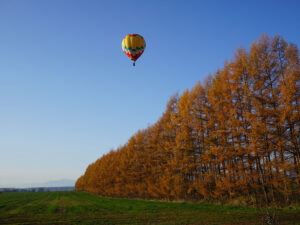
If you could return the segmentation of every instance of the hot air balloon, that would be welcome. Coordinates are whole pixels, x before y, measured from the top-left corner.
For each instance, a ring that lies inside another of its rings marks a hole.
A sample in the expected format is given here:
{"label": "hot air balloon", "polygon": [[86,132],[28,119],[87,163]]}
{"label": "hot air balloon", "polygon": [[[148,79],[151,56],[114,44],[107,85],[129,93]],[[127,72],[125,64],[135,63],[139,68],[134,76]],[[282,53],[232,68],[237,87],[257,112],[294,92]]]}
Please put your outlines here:
{"label": "hot air balloon", "polygon": [[126,36],[125,36],[123,40],[122,41],[122,48],[124,52],[133,62],[133,66],[135,66],[135,62],[143,53],[145,49],[146,45],[144,38],[140,35],[136,34],[130,34]]}

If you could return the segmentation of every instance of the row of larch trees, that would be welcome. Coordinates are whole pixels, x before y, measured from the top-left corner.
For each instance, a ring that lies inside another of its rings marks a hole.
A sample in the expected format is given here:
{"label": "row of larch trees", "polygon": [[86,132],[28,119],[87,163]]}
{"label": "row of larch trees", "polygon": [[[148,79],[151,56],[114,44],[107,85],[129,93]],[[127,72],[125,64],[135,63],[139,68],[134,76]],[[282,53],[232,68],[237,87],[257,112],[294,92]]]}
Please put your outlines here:
{"label": "row of larch trees", "polygon": [[84,175],[79,178],[76,184],[76,190],[84,190],[105,196],[168,199],[214,199],[223,200],[240,197],[250,199],[259,204],[274,202],[288,204],[292,202],[300,202],[300,102],[300,63],[298,50],[296,45],[287,43],[282,37],[276,36],[272,38],[262,35],[258,41],[252,44],[249,51],[238,49],[233,60],[225,64],[223,69],[216,72],[214,76],[208,76],[204,84],[198,83],[190,90],[185,90],[181,96],[176,95],[172,96],[167,105],[166,110],[160,119],[153,125],[144,130],[138,132],[122,147],[103,156],[88,167]]}

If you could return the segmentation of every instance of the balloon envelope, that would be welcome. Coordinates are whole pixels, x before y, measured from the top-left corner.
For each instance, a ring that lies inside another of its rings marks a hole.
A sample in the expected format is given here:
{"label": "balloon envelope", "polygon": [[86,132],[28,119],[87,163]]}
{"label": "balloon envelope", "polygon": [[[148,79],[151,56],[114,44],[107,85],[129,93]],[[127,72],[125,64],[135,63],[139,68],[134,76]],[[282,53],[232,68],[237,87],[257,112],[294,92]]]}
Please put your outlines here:
{"label": "balloon envelope", "polygon": [[143,53],[145,49],[146,45],[144,38],[140,35],[136,34],[130,34],[126,36],[125,36],[122,42],[122,48],[124,52],[131,60],[135,62]]}

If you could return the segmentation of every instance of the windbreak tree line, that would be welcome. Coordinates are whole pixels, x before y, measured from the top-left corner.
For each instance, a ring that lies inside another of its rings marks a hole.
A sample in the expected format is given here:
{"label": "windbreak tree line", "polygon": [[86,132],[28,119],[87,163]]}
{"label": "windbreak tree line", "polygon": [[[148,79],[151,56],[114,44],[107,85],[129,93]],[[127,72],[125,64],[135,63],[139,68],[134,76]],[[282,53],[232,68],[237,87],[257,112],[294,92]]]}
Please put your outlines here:
{"label": "windbreak tree line", "polygon": [[184,91],[181,96],[175,95],[170,98],[165,111],[161,117],[154,125],[139,131],[129,139],[127,144],[103,156],[95,162],[88,166],[84,175],[79,178],[76,183],[76,190],[83,190],[104,196],[119,197],[170,199],[214,199],[222,201],[240,197],[248,199],[259,205],[274,202],[285,204],[300,203],[300,64],[298,48],[295,44],[289,44],[280,36],[269,37],[263,34],[257,42],[252,43],[249,51],[238,49],[233,59],[225,64],[223,69],[219,70],[212,76],[208,76],[205,82],[196,84],[191,90]]}

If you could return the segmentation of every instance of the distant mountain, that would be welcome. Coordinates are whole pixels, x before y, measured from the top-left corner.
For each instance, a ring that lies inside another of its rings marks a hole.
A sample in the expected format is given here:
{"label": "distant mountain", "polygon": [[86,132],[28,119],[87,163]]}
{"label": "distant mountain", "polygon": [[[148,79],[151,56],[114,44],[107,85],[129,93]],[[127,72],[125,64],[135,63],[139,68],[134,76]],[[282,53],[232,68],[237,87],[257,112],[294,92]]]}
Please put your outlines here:
{"label": "distant mountain", "polygon": [[74,186],[75,184],[75,180],[69,179],[62,179],[60,180],[50,181],[42,183],[38,183],[32,184],[31,188],[32,187],[61,187]]}
{"label": "distant mountain", "polygon": [[72,191],[74,190],[74,186],[69,186],[67,187],[40,187],[22,188],[0,188],[0,193],[3,192],[46,192],[63,191]]}
{"label": "distant mountain", "polygon": [[7,187],[1,187],[4,188],[26,188],[43,187],[74,187],[75,185],[75,180],[69,179],[59,179],[61,180],[56,180],[45,182],[38,183],[22,184],[10,185]]}

